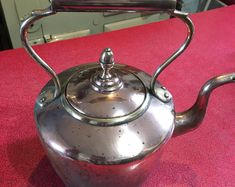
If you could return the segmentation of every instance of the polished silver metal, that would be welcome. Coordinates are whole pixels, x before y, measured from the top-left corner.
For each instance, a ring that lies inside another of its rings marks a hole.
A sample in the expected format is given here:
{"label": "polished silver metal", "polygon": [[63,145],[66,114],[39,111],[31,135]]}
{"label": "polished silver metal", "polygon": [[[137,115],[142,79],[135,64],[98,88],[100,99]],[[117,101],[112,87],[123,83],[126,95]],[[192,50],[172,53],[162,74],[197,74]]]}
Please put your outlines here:
{"label": "polished silver metal", "polygon": [[111,92],[116,91],[123,87],[123,82],[117,73],[111,72],[112,68],[113,68],[115,63],[112,50],[110,48],[106,48],[101,54],[101,58],[100,56],[99,62],[103,70],[104,71],[97,72],[92,78],[91,82],[94,90],[98,91],[99,92]]}
{"label": "polished silver metal", "polygon": [[101,78],[104,79],[109,79],[113,76],[110,74],[110,70],[113,68],[114,64],[115,64],[113,51],[109,48],[105,48],[101,54],[99,61],[103,70],[102,75],[101,73]]}
{"label": "polished silver metal", "polygon": [[[63,105],[63,96],[56,98],[50,104],[42,106],[39,99],[43,96],[48,98],[53,97],[53,82],[51,80],[43,89],[38,97],[35,107],[35,116],[39,135],[43,145],[52,164],[58,174],[67,186],[86,186],[106,187],[104,186],[124,187],[128,186],[133,187],[139,186],[159,160],[161,154],[160,147],[165,144],[172,134],[174,129],[174,109],[173,102],[164,103],[149,93],[149,103],[146,111],[139,116],[128,121],[119,124],[108,126],[103,126],[104,122],[93,124],[92,121],[79,119],[67,111],[73,107]],[[100,68],[98,63],[93,63],[79,66],[65,71],[58,75],[61,81],[62,91],[65,92],[71,80],[71,76],[75,76],[78,72],[83,72],[87,70],[88,74],[92,75],[94,69]],[[118,64],[114,67],[123,72],[127,71],[140,79],[144,87],[149,91],[151,76],[135,68]],[[121,104],[116,103],[115,108],[110,110],[115,113],[125,111],[125,103]],[[93,108],[98,112],[101,110],[107,110],[108,104],[103,101],[103,106]],[[131,102],[138,102],[138,97],[129,103],[131,108]],[[106,118],[111,122],[115,121],[115,118]],[[105,93],[95,92],[103,95],[103,97],[108,97]],[[156,87],[163,87],[156,81]],[[93,102],[100,102],[98,99]],[[82,74],[78,73],[78,76]],[[140,84],[132,83],[136,85]]]}
{"label": "polished silver metal", "polygon": [[[107,91],[110,87],[106,85],[100,85],[99,89],[94,89],[94,81],[91,77],[102,75],[103,71],[98,64],[96,66],[90,67],[76,71],[75,73],[71,75],[66,87],[65,92],[61,98],[62,102],[68,113],[69,113],[75,118],[93,125],[106,126],[127,123],[141,116],[147,109],[149,105],[150,101],[150,95],[147,89],[141,79],[133,73],[128,67],[124,68],[117,65],[112,69],[112,75],[103,78],[107,81],[107,85],[111,81],[111,86],[113,86],[113,75],[118,75],[118,79],[122,80],[122,87],[111,91]],[[108,64],[104,64],[105,67]]]}
{"label": "polished silver metal", "polygon": [[196,101],[193,106],[189,109],[183,112],[176,113],[175,118],[175,125],[174,136],[177,136],[193,130],[198,127],[201,123],[205,115],[210,95],[214,89],[229,83],[235,83],[235,73],[230,73],[232,74],[226,74],[215,77],[206,82],[202,87],[199,93]]}
{"label": "polished silver metal", "polygon": [[[185,133],[198,127],[205,114],[209,96],[214,89],[225,84],[235,82],[235,73],[219,76],[208,81],[202,88],[195,103],[189,110],[179,113],[175,113],[172,94],[156,80],[163,70],[187,48],[193,36],[194,26],[187,14],[175,10],[176,0],[112,0],[108,1],[100,0],[51,0],[51,7],[45,10],[34,11],[30,17],[24,21],[21,27],[21,39],[29,55],[53,78],[44,87],[37,98],[35,106],[35,117],[40,140],[55,170],[67,186],[92,187],[139,187],[157,163],[161,155],[162,146],[172,137]],[[29,44],[27,37],[28,28],[37,20],[56,13],[68,11],[93,11],[124,11],[128,12],[139,11],[164,11],[182,20],[188,26],[188,35],[182,46],[159,67],[152,77],[144,72],[132,67],[115,63],[112,50],[108,48],[103,51],[98,63],[85,64],[64,71],[58,75],[39,57]]]}
{"label": "polished silver metal", "polygon": [[188,17],[188,13],[186,13],[175,10],[174,12],[171,12],[171,15],[178,18],[183,21],[186,25],[188,30],[187,35],[187,36],[184,42],[177,51],[170,56],[165,62],[160,65],[154,73],[151,81],[150,86],[151,92],[164,102],[167,102],[171,99],[164,98],[161,96],[161,92],[159,92],[155,89],[154,84],[155,86],[155,82],[159,76],[163,71],[167,67],[181,54],[184,52],[189,45],[192,39],[194,32],[194,26],[192,20]]}
{"label": "polished silver metal", "polygon": [[163,102],[166,103],[172,100],[172,96],[170,92],[164,87],[155,87],[155,96]]}

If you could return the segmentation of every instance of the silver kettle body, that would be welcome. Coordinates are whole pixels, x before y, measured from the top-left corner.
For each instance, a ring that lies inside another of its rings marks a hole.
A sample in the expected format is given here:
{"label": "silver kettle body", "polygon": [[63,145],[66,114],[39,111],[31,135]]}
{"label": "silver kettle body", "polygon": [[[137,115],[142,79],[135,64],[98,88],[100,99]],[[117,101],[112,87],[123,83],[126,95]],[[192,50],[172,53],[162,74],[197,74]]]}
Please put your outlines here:
{"label": "silver kettle body", "polygon": [[[98,0],[52,0],[49,9],[33,11],[31,16],[24,21],[21,27],[21,38],[24,46],[30,55],[52,78],[44,87],[37,98],[35,106],[35,118],[40,139],[49,159],[55,170],[67,186],[92,187],[126,186],[135,187],[141,185],[156,165],[161,155],[161,147],[173,136],[177,136],[194,129],[200,124],[205,114],[210,94],[216,88],[228,83],[235,83],[235,73],[227,74],[216,77],[204,84],[194,105],[186,111],[178,113],[174,110],[174,105],[172,95],[157,79],[163,70],[187,48],[193,36],[194,26],[187,13],[183,13],[175,10],[177,0],[155,0],[147,1],[143,0],[125,1],[114,0],[110,1]],[[68,69],[57,75],[54,71],[46,62],[42,60],[29,44],[27,37],[29,26],[39,19],[52,15],[58,12],[96,12],[99,11],[119,11],[134,12],[139,11],[166,12],[180,19],[186,24],[188,31],[187,37],[181,47],[162,64],[158,67],[152,77],[139,69],[121,64],[115,64],[114,54],[110,48],[104,49],[97,63],[86,64]]]}
{"label": "silver kettle body", "polygon": [[[86,97],[84,104],[91,103],[92,109],[92,113],[109,115],[103,120],[100,116],[97,120],[88,118],[92,116],[83,116],[71,107],[68,100],[65,95],[60,96],[51,103],[45,103],[53,97],[54,87],[51,80],[44,88],[38,98],[35,107],[35,117],[37,124],[38,133],[44,148],[54,168],[67,186],[91,187],[118,186],[138,186],[145,180],[149,173],[157,163],[161,155],[160,147],[167,142],[172,135],[174,128],[174,123],[173,102],[171,101],[166,104],[157,99],[146,90],[142,90],[145,94],[141,103],[142,94],[132,94],[129,99],[128,106],[125,106],[126,97],[121,92],[126,89],[124,87],[117,91],[110,93],[103,93],[93,98],[90,94],[88,98],[79,92],[78,96]],[[62,90],[69,87],[68,81],[72,74],[77,78],[83,71],[94,72],[98,69],[100,70],[99,64],[92,63],[76,67],[63,72],[57,76],[61,79]],[[120,70],[124,68],[130,72],[134,73],[144,84],[149,85],[151,78],[150,76],[137,69],[118,64],[114,70]],[[119,117],[122,112],[130,109],[130,103],[139,108],[132,111],[122,119]],[[139,85],[132,80],[135,89],[141,89],[145,86]],[[85,83],[80,84],[84,88]],[[104,100],[103,95],[108,96]],[[111,101],[111,107],[107,106]],[[161,87],[161,85],[157,83],[157,86]],[[119,115],[114,118],[113,115]],[[80,97],[79,101],[83,100]]]}

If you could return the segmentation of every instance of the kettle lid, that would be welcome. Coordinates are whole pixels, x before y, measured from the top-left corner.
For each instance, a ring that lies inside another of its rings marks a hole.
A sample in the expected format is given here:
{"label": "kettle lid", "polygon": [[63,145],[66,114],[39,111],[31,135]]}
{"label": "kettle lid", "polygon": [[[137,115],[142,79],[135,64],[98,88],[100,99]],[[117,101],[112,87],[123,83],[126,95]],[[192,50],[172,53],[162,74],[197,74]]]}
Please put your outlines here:
{"label": "kettle lid", "polygon": [[144,84],[136,75],[129,71],[127,66],[118,67],[114,65],[115,63],[112,50],[110,48],[106,48],[102,53],[99,60],[100,66],[98,66],[80,71],[73,74],[68,82],[65,92],[65,96],[66,102],[75,115],[76,116],[81,119],[86,120],[96,125],[111,125],[123,123],[135,119],[145,111],[149,101],[148,92]]}

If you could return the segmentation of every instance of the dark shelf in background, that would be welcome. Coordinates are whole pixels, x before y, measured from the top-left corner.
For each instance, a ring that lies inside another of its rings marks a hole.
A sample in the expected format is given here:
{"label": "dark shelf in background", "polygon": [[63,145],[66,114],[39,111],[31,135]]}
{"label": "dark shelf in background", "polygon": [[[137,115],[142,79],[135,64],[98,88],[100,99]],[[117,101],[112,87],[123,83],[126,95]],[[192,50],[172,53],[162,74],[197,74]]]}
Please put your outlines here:
{"label": "dark shelf in background", "polygon": [[8,49],[12,49],[12,46],[9,34],[6,23],[2,8],[1,3],[0,6],[0,51]]}

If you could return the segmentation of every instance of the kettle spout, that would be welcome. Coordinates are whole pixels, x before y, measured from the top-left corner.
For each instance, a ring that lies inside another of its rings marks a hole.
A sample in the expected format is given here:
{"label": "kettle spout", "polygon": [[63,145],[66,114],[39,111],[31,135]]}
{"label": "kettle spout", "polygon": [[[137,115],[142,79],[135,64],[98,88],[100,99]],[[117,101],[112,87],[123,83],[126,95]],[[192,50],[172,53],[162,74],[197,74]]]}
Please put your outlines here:
{"label": "kettle spout", "polygon": [[235,83],[235,73],[230,73],[232,74],[227,74],[215,77],[206,82],[202,87],[199,93],[196,101],[192,107],[187,110],[183,112],[176,113],[175,116],[175,128],[173,134],[173,136],[177,136],[193,130],[199,126],[203,119],[205,115],[208,102],[210,95],[214,89],[215,89],[225,84],[231,83]]}

